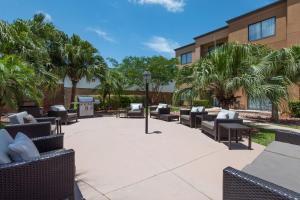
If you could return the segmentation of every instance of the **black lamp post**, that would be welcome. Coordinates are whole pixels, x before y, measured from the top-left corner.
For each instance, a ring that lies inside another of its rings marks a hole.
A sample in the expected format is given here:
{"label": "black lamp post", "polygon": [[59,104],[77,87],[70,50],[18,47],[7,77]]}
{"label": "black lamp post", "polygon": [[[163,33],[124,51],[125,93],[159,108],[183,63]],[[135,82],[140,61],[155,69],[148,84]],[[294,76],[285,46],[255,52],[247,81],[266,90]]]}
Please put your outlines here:
{"label": "black lamp post", "polygon": [[145,98],[146,96],[145,101],[146,114],[145,118],[145,133],[148,134],[148,107],[149,91],[149,85],[151,78],[151,73],[149,71],[145,71],[143,74],[143,76],[145,83]]}

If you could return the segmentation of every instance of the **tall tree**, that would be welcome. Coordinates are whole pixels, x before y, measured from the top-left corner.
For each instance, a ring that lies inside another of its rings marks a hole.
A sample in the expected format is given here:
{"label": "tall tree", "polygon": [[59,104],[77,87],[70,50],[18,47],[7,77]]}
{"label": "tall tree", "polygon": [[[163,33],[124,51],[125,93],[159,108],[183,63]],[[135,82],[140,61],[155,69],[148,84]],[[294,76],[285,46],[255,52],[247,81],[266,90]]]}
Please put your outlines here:
{"label": "tall tree", "polygon": [[152,57],[126,57],[119,66],[118,68],[125,76],[127,80],[128,85],[133,88],[137,88],[139,90],[144,90],[144,84],[143,75],[144,71],[149,71],[151,74],[151,82],[150,86],[152,91],[156,94],[153,101],[157,101],[163,87],[169,85],[175,78],[177,69],[176,64],[177,63],[176,59],[168,59],[161,56],[154,56]]}
{"label": "tall tree", "polygon": [[63,59],[64,63],[63,68],[64,75],[69,77],[72,83],[71,101],[74,102],[75,100],[77,84],[82,78],[86,78],[87,81],[90,81],[95,75],[99,78],[104,71],[106,65],[103,59],[97,54],[97,50],[87,41],[82,40],[79,36],[74,34],[72,36],[64,47],[63,52]]}
{"label": "tall tree", "polygon": [[245,92],[247,94],[251,95],[251,92],[255,86],[257,86],[258,77],[255,76],[253,66],[259,65],[263,65],[264,60],[262,59],[270,50],[260,45],[247,45],[249,44],[242,45],[235,43],[229,43],[216,49],[204,58],[199,60],[199,62],[192,66],[190,72],[189,76],[185,77],[179,76],[179,83],[186,84],[186,87],[180,88],[176,91],[175,95],[181,94],[189,92],[195,94],[200,92],[205,93],[209,92],[220,102],[221,107],[227,108],[235,102],[237,97],[235,96],[236,92],[242,88]]}

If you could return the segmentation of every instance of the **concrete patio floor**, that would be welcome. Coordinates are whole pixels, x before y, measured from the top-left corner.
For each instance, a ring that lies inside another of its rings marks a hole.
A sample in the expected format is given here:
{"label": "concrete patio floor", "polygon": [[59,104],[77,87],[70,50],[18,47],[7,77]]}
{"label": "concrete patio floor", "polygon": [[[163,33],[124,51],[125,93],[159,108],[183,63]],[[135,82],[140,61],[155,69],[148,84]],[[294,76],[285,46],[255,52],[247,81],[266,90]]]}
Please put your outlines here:
{"label": "concrete patio floor", "polygon": [[247,150],[246,146],[240,145],[230,152],[225,144],[216,142],[197,129],[192,129],[177,122],[166,122],[154,119],[149,119],[149,132],[158,131],[162,133],[144,134],[144,119],[129,119],[110,117],[101,117],[103,118],[82,119],[77,123],[63,127],[66,148],[71,148],[75,150],[77,179],[83,196],[89,200],[191,200],[222,199],[222,171],[225,167],[230,166],[240,169],[254,160],[265,147],[252,143],[253,150]]}

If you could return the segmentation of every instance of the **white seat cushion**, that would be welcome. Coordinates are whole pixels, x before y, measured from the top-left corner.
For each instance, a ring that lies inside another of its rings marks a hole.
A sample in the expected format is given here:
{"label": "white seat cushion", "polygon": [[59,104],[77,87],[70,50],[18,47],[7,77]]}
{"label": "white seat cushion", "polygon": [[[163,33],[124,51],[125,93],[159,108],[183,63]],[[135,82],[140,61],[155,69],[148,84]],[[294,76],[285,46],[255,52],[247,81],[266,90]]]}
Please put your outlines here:
{"label": "white seat cushion", "polygon": [[11,163],[11,160],[8,153],[9,151],[8,145],[12,143],[14,141],[10,134],[4,129],[0,129],[0,164],[4,164]]}
{"label": "white seat cushion", "polygon": [[20,132],[16,135],[14,142],[8,145],[9,150],[8,152],[13,161],[18,162],[27,161],[40,157],[40,156],[39,152],[34,144],[30,138],[29,138],[24,134]]}

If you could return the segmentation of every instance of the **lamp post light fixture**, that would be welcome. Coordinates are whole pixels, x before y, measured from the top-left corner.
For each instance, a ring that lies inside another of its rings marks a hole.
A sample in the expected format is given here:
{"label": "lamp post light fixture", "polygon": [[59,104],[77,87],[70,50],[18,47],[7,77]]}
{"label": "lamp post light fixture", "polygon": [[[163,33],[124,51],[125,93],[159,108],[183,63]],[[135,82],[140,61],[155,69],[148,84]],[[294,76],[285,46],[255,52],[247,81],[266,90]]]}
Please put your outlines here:
{"label": "lamp post light fixture", "polygon": [[145,133],[148,134],[148,108],[149,92],[149,85],[151,78],[151,73],[149,71],[145,71],[143,74],[143,76],[145,84],[145,106],[146,110],[145,123]]}

